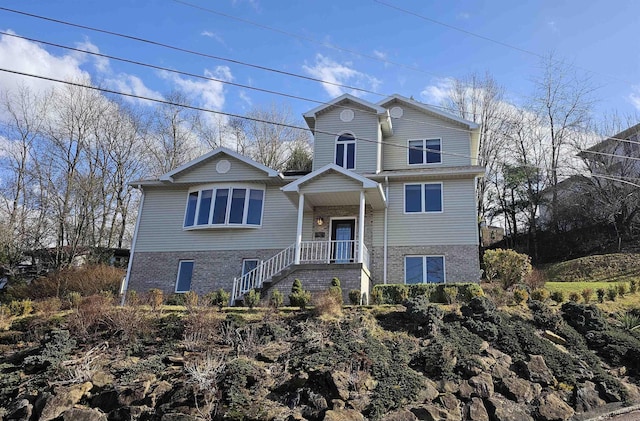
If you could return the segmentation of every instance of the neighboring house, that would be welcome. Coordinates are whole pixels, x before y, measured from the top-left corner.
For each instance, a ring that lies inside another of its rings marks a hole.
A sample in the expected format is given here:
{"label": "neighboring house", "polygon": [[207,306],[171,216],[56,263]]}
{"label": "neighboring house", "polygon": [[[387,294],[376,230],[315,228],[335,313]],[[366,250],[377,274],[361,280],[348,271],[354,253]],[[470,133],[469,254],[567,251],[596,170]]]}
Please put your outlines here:
{"label": "neighboring house", "polygon": [[352,289],[360,290],[366,302],[373,283],[474,282],[479,281],[478,230],[475,197],[476,178],[484,175],[484,168],[476,165],[478,150],[478,128],[476,124],[396,94],[376,104],[346,94],[303,115],[314,136],[313,170],[305,175],[287,176],[225,148],[219,148],[158,178],[131,183],[143,191],[126,287],[139,291],[157,287],[167,292],[193,291],[204,293],[220,288],[232,291],[234,301],[252,288],[277,288],[288,296],[294,278],[302,279],[305,290],[326,290],[334,276],[340,278],[345,296]]}

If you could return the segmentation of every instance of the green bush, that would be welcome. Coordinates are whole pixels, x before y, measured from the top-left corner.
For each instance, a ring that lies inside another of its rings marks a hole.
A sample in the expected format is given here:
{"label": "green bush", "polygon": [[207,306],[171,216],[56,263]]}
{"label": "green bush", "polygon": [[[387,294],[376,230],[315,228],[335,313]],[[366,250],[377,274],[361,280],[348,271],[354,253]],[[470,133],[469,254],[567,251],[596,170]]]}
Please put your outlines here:
{"label": "green bush", "polygon": [[513,296],[516,303],[516,304],[521,305],[525,303],[529,299],[529,295],[526,289],[522,288],[523,289],[519,288],[513,291]]}
{"label": "green bush", "polygon": [[343,304],[343,300],[342,291],[340,284],[340,280],[336,277],[334,277],[331,282],[331,284],[329,288],[329,293],[333,295],[338,303],[341,305]]}
{"label": "green bush", "polygon": [[629,291],[631,294],[635,294],[637,292],[638,288],[638,281],[635,279],[631,279],[629,282]]}
{"label": "green bush", "polygon": [[243,300],[245,305],[251,309],[252,309],[258,305],[260,301],[260,293],[254,289],[249,290],[244,296]]}
{"label": "green bush", "polygon": [[606,290],[603,288],[598,288],[596,291],[597,297],[599,302],[602,303],[603,303],[606,295]]}
{"label": "green bush", "polygon": [[614,286],[612,286],[607,289],[607,299],[611,301],[615,301],[617,297],[618,293],[618,289]]}
{"label": "green bush", "polygon": [[291,293],[289,296],[290,305],[299,307],[303,310],[311,301],[311,294],[309,291],[305,291],[302,286],[302,282],[298,279],[295,279],[292,286]]}
{"label": "green bush", "polygon": [[532,271],[529,255],[518,253],[512,250],[497,249],[495,250],[489,250],[485,251],[483,259],[486,277],[490,282],[494,279],[500,279],[504,289],[516,284],[523,283]]}
{"label": "green bush", "polygon": [[216,291],[211,292],[205,295],[205,298],[210,305],[219,307],[220,310],[225,306],[229,306],[230,293],[226,291],[222,288],[221,288]]}
{"label": "green bush", "polygon": [[561,291],[553,291],[550,296],[552,300],[559,304],[564,302],[565,300],[564,293]]}
{"label": "green bush", "polygon": [[9,313],[13,316],[23,316],[32,313],[33,309],[33,302],[29,299],[25,299],[23,300],[14,300],[10,302],[9,307]]}
{"label": "green bush", "polygon": [[371,299],[373,304],[378,305],[384,304],[384,298],[383,291],[381,288],[377,288],[377,286],[374,286],[374,287],[371,294]]}
{"label": "green bush", "polygon": [[353,289],[351,290],[350,290],[348,295],[350,301],[352,305],[360,305],[361,301],[361,291],[357,289]]}
{"label": "green bush", "polygon": [[457,300],[458,295],[459,291],[457,287],[454,285],[450,285],[452,286],[446,286],[443,288],[443,292],[446,300],[448,304],[452,304],[456,302]]}
{"label": "green bush", "polygon": [[586,288],[581,291],[581,295],[583,299],[585,304],[587,304],[591,301],[593,294],[593,290],[590,288]]}
{"label": "green bush", "polygon": [[569,297],[569,301],[573,302],[577,302],[576,303],[580,301],[580,295],[578,292],[572,291],[574,292],[570,292]]}
{"label": "green bush", "polygon": [[549,291],[543,288],[539,288],[534,290],[531,292],[531,299],[534,300],[543,302],[550,298],[550,294]]}
{"label": "green bush", "polygon": [[624,295],[628,292],[627,289],[627,285],[624,283],[618,283],[616,289],[617,287],[618,294],[620,297],[624,297]]}
{"label": "green bush", "polygon": [[279,290],[276,289],[272,290],[272,291],[270,295],[269,302],[270,306],[271,306],[276,309],[280,308],[283,304],[284,300],[284,296],[283,295]]}

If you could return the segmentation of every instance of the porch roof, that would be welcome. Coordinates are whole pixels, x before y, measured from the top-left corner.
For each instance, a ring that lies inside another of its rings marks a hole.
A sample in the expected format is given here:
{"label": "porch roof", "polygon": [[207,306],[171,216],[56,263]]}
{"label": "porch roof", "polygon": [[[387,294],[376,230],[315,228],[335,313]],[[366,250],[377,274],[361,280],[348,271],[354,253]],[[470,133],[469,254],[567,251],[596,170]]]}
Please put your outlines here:
{"label": "porch roof", "polygon": [[375,209],[383,209],[386,205],[386,198],[381,184],[334,164],[328,164],[320,168],[281,188],[281,189],[294,204],[298,203],[299,194],[305,194],[305,207],[309,208],[315,206],[333,206],[358,205],[361,190],[365,192],[365,201]]}

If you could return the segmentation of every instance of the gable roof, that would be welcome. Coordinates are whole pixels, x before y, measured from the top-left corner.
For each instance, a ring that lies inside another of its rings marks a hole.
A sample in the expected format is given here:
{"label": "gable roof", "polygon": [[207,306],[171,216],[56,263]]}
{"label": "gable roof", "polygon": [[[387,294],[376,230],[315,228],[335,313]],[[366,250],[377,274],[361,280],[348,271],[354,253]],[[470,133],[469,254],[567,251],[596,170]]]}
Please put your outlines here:
{"label": "gable roof", "polygon": [[381,107],[385,107],[389,104],[394,101],[402,102],[429,113],[437,116],[452,120],[466,126],[470,129],[475,129],[480,128],[478,124],[442,110],[430,105],[424,104],[398,94],[394,94],[378,102],[377,105]]}
{"label": "gable roof", "polygon": [[298,192],[301,185],[329,171],[335,171],[355,181],[362,183],[362,188],[376,188],[380,185],[378,183],[351,171],[345,169],[333,163],[330,163],[313,172],[312,172],[281,188],[282,192]]}
{"label": "gable roof", "polygon": [[350,94],[346,93],[334,99],[327,103],[319,105],[319,106],[303,114],[303,116],[309,128],[313,131],[315,128],[315,121],[318,114],[328,108],[334,107],[344,102],[351,102],[362,106],[372,111],[377,114],[379,119],[387,120],[388,114],[388,110],[380,106],[362,99]]}
{"label": "gable roof", "polygon": [[213,158],[220,154],[224,154],[234,158],[246,164],[264,172],[270,177],[277,177],[282,175],[279,172],[238,153],[235,152],[225,147],[218,147],[210,152],[180,166],[160,176],[158,180],[173,182],[173,178],[174,176],[196,166]]}

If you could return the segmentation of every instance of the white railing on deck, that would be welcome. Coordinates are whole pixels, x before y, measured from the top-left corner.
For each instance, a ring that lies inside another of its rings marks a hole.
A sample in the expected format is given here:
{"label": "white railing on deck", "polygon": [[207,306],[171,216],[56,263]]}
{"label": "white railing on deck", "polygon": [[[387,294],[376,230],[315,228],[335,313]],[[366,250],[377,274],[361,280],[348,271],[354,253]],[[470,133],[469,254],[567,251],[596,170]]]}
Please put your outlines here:
{"label": "white railing on deck", "polygon": [[269,279],[274,275],[280,272],[289,266],[292,265],[295,259],[295,243],[269,259],[262,262],[255,268],[242,276],[234,279],[233,288],[231,296],[231,305],[233,305],[237,299],[252,289],[260,288],[265,280]]}
{"label": "white railing on deck", "polygon": [[[365,267],[369,268],[369,253],[367,248],[363,243],[361,248],[356,240],[333,240],[329,241],[302,241],[300,248],[300,263],[359,263],[359,255],[362,251],[362,261]],[[261,288],[264,282],[293,264],[295,260],[295,243],[269,259],[262,262],[255,268],[242,276],[234,279],[231,297],[232,306],[236,300],[252,289]]]}

